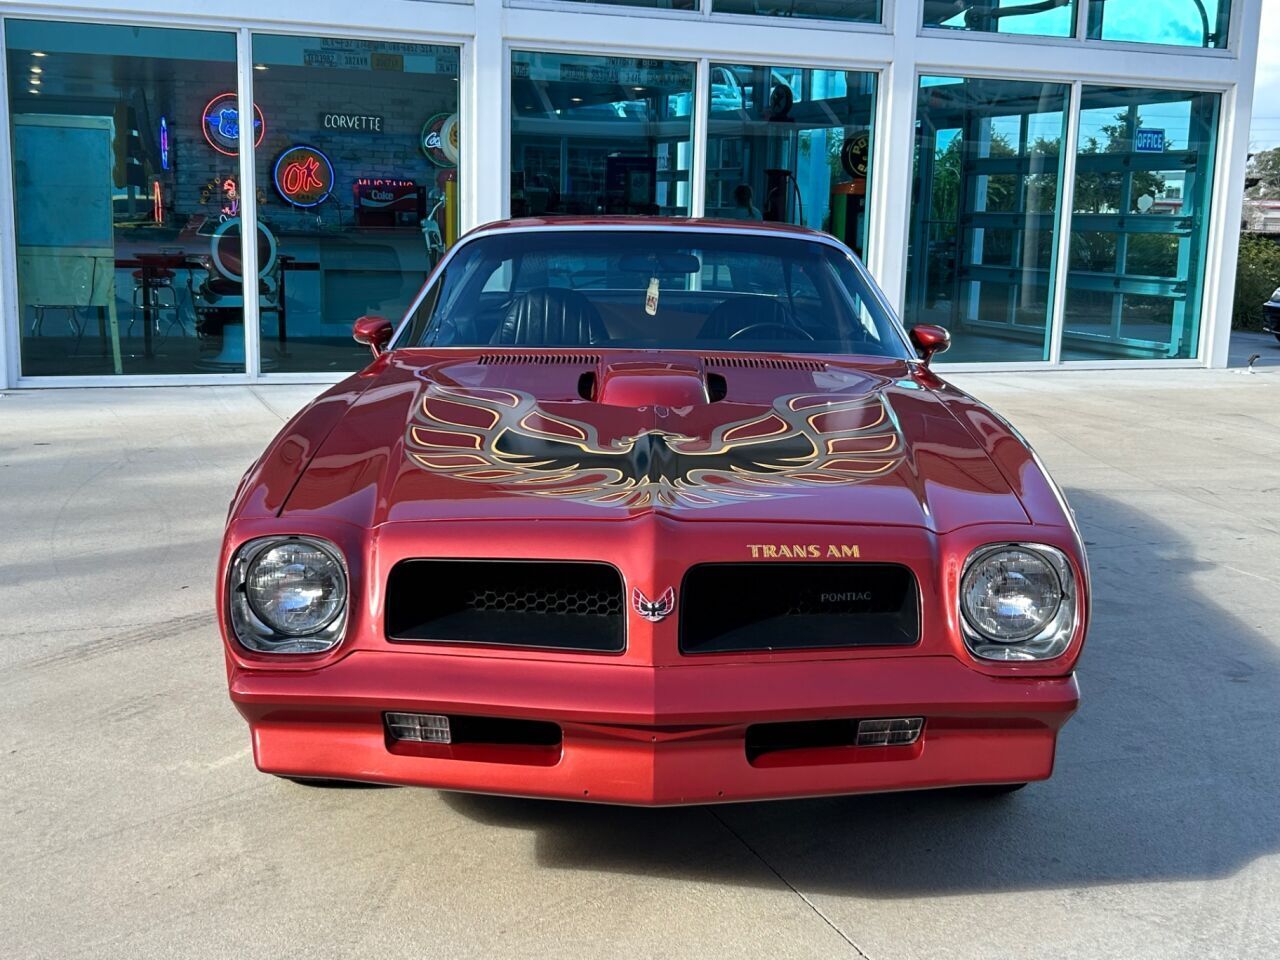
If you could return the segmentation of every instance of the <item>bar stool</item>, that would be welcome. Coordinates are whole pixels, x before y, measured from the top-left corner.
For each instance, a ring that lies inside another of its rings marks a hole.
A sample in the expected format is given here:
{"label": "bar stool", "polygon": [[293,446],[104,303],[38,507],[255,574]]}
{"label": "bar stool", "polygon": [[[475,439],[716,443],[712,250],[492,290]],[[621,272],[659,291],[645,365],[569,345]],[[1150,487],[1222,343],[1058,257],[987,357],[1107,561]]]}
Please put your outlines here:
{"label": "bar stool", "polygon": [[186,331],[178,306],[177,294],[174,288],[175,272],[167,268],[135,269],[132,274],[134,284],[132,301],[133,313],[125,336],[131,336],[134,323],[138,321],[144,313],[150,313],[153,332],[161,335],[161,309],[171,310],[171,317],[162,334],[166,337],[176,324],[186,336]]}

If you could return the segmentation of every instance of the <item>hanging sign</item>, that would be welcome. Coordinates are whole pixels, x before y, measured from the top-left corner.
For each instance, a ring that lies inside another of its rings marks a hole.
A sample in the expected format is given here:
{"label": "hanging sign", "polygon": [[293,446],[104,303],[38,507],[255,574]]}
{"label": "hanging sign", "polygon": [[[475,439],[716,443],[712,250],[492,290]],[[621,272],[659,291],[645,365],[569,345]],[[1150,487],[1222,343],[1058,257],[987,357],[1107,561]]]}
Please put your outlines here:
{"label": "hanging sign", "polygon": [[159,120],[159,132],[158,137],[159,141],[161,168],[167,172],[170,168],[170,147],[169,132],[167,118],[162,115]]}
{"label": "hanging sign", "polygon": [[322,39],[317,45],[298,48],[281,63],[331,69],[374,70],[457,76],[459,66],[459,48],[455,46],[344,39]]}
{"label": "hanging sign", "polygon": [[864,132],[855,135],[845,140],[840,155],[842,167],[852,178],[866,178],[868,171],[869,143],[869,134]]}
{"label": "hanging sign", "polygon": [[1135,152],[1158,153],[1165,153],[1165,130],[1161,128],[1139,128],[1135,130],[1134,147]]}
{"label": "hanging sign", "polygon": [[325,201],[332,192],[335,178],[333,167],[326,155],[314,147],[298,145],[287,149],[277,159],[273,172],[273,179],[276,189],[285,200],[294,206],[306,208],[316,206]]}
{"label": "hanging sign", "polygon": [[319,119],[322,129],[341,132],[384,133],[384,118],[379,115],[371,115],[331,112],[321,112]]}
{"label": "hanging sign", "polygon": [[457,114],[440,113],[430,118],[424,125],[420,135],[423,152],[434,165],[444,168],[456,167],[459,157],[459,145],[458,118]]}
{"label": "hanging sign", "polygon": [[[234,92],[222,93],[208,102],[202,113],[202,127],[206,141],[218,152],[228,156],[237,156],[239,151],[239,136],[240,128],[237,96]],[[265,122],[260,109],[254,104],[254,147],[260,146],[265,134]]]}

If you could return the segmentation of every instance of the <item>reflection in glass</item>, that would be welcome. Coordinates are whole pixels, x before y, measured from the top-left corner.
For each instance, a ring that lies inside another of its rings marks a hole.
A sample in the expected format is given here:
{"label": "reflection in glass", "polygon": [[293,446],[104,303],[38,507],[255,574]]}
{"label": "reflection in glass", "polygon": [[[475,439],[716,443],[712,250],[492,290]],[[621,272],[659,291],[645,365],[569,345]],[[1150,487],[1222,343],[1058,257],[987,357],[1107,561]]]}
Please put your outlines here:
{"label": "reflection in glass", "polygon": [[923,21],[925,26],[975,31],[1062,37],[1073,36],[1076,9],[1072,0],[954,0],[923,0]]}
{"label": "reflection in glass", "polygon": [[[21,373],[27,376],[244,372],[243,302],[239,280],[237,117],[233,92],[236,84],[235,39],[231,34],[121,26],[6,20],[6,32],[16,215]],[[228,266],[218,311],[204,297],[204,279],[218,273],[217,260]]]}
{"label": "reflection in glass", "polygon": [[273,263],[260,259],[259,301],[263,371],[351,371],[368,363],[369,351],[350,338],[353,319],[370,313],[398,320],[458,231],[458,47],[318,37],[254,35],[254,96],[267,121],[266,135],[257,152],[259,226],[278,251]]}
{"label": "reflection in glass", "polygon": [[698,10],[698,0],[574,0],[574,2],[581,2],[638,7],[642,7],[677,10]]}
{"label": "reflection in glass", "polygon": [[953,334],[953,347],[941,361],[1036,361],[1049,359],[1056,222],[1060,205],[1060,157],[1068,92],[1067,85],[1006,80],[922,77],[919,90],[917,139],[905,310],[905,323],[936,323],[946,326]]}
{"label": "reflection in glass", "polygon": [[828,231],[862,254],[864,246],[876,74],[783,67],[711,64],[710,111],[705,209],[707,216],[788,222]]}
{"label": "reflection in glass", "polygon": [[1149,0],[1089,0],[1087,12],[1087,37],[1096,39],[1210,48],[1226,48],[1230,12],[1230,0],[1160,0],[1156,4]]}
{"label": "reflection in glass", "polygon": [[1062,357],[1071,361],[1122,357],[1183,358],[1196,357],[1219,98],[1216,94],[1087,86],[1083,87]]}
{"label": "reflection in glass", "polygon": [[881,22],[881,0],[713,0],[713,12],[765,16],[812,18],[864,22]]}
{"label": "reflection in glass", "polygon": [[695,64],[680,61],[512,51],[511,216],[635,214],[688,215]]}

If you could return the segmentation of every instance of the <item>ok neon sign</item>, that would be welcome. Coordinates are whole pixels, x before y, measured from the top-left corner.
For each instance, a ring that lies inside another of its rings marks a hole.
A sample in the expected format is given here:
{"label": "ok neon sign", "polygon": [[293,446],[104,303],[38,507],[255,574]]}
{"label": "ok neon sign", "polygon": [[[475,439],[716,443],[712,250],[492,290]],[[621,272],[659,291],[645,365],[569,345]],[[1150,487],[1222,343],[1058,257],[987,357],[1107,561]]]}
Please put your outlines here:
{"label": "ok neon sign", "polygon": [[332,192],[335,177],[332,165],[326,155],[318,149],[308,146],[298,145],[285,150],[277,160],[273,174],[275,185],[281,196],[292,205],[300,207],[313,207],[325,201]]}
{"label": "ok neon sign", "polygon": [[314,157],[309,157],[302,161],[295,161],[288,164],[283,171],[282,180],[282,191],[290,197],[295,197],[311,193],[324,187],[323,181],[316,174],[320,162]]}

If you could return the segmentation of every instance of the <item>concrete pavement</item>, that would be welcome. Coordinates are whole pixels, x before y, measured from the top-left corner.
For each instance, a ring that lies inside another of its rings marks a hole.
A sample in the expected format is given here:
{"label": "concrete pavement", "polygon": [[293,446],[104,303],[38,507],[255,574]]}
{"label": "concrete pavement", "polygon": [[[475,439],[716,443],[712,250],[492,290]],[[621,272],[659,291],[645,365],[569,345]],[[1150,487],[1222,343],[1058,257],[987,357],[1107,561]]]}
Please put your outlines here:
{"label": "concrete pavement", "polygon": [[211,615],[215,554],[228,498],[239,475],[314,386],[18,392],[0,398],[0,758],[0,955],[25,958],[277,957],[978,958],[1271,958],[1280,955],[1280,447],[1280,366],[1256,372],[1142,371],[965,376],[954,379],[1010,417],[1038,449],[1068,493],[1086,531],[1095,578],[1095,626],[1081,668],[1084,707],[1063,733],[1056,777],[995,803],[942,793],[650,811],[461,796],[414,789],[309,789],[254,772],[245,728],[226,698],[221,653]]}

